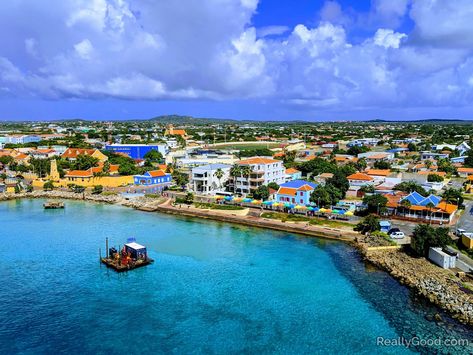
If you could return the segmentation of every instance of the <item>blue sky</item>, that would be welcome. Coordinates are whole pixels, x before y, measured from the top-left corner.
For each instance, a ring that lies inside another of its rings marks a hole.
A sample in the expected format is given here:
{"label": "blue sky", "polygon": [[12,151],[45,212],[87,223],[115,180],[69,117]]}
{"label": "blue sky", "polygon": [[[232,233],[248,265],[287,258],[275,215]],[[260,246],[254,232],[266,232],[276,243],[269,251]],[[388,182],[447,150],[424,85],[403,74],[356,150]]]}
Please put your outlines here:
{"label": "blue sky", "polygon": [[51,119],[74,118],[99,119],[135,119],[173,113],[203,117],[274,120],[342,120],[452,118],[472,119],[473,85],[473,2],[469,0],[343,0],[335,1],[313,0],[158,0],[49,0],[48,7],[35,0],[10,0],[0,6],[0,72],[0,119]]}

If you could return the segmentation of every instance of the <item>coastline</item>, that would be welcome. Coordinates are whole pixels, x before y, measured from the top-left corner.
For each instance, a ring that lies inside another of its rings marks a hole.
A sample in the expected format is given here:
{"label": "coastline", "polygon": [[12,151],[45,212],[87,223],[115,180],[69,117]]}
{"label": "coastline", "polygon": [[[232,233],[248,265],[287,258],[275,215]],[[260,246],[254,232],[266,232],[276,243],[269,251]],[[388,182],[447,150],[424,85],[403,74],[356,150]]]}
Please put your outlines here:
{"label": "coastline", "polygon": [[194,208],[179,208],[171,205],[169,200],[149,198],[140,198],[133,200],[129,200],[117,195],[93,195],[89,193],[81,194],[62,191],[35,191],[30,193],[10,194],[0,194],[0,201],[34,198],[45,198],[77,200],[92,202],[122,205],[146,212],[156,212],[188,217],[200,218],[260,228],[270,229],[303,235],[347,242],[357,248],[364,259],[378,268],[387,272],[394,278],[431,302],[450,313],[452,317],[465,324],[473,326],[473,291],[463,289],[461,279],[450,271],[442,269],[432,264],[424,258],[413,258],[394,247],[376,248],[370,248],[367,244],[360,242],[360,234],[356,232],[328,227],[308,225],[307,223],[289,223],[248,215],[239,215],[233,211],[224,211],[206,210]]}

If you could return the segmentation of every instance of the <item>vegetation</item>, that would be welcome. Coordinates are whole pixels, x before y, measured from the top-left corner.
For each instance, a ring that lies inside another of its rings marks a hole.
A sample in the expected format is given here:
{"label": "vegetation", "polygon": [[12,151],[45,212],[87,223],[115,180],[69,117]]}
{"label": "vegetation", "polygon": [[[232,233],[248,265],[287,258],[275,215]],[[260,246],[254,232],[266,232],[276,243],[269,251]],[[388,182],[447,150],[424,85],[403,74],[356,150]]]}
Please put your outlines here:
{"label": "vegetation", "polygon": [[432,173],[433,174],[428,174],[427,179],[428,182],[443,182],[444,180],[444,178],[438,174]]}
{"label": "vegetation", "polygon": [[379,225],[380,219],[375,215],[368,215],[361,221],[355,226],[354,230],[361,232],[363,234],[375,232],[380,230],[380,223]]}
{"label": "vegetation", "polygon": [[269,190],[268,186],[264,185],[260,186],[254,191],[253,196],[255,199],[266,200],[269,198]]}
{"label": "vegetation", "polygon": [[435,228],[429,225],[417,225],[414,230],[411,240],[411,248],[416,256],[427,256],[430,247],[439,247],[443,248],[452,242],[451,238],[449,236],[449,232],[448,228],[441,227],[439,228]]}
{"label": "vegetation", "polygon": [[445,190],[446,191],[442,194],[442,198],[448,203],[458,205],[462,205],[464,201],[463,195],[461,189],[449,188]]}
{"label": "vegetation", "polygon": [[386,205],[388,201],[388,200],[384,195],[378,194],[374,194],[370,195],[366,195],[363,199],[363,203],[367,206],[367,208],[368,213],[375,213],[379,214],[384,212],[386,209]]}
{"label": "vegetation", "polygon": [[405,181],[394,186],[394,190],[401,191],[408,193],[414,192],[415,191],[424,196],[427,196],[427,193],[423,187],[419,184],[413,181]]}
{"label": "vegetation", "polygon": [[45,182],[43,186],[43,190],[46,191],[52,191],[55,187],[53,181],[49,180],[50,181]]}
{"label": "vegetation", "polygon": [[103,186],[101,185],[95,185],[92,190],[92,194],[101,194],[103,191]]}

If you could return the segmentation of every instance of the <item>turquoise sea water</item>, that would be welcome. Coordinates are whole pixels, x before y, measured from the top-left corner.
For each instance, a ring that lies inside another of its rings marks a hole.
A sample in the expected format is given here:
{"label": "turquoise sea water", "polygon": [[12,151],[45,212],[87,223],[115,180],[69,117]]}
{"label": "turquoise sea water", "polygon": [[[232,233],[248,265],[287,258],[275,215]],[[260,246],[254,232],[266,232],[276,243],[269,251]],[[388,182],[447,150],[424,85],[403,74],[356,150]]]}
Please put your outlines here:
{"label": "turquoise sea water", "polygon": [[[473,339],[472,332],[441,313],[444,321],[439,323],[428,320],[439,310],[419,300],[385,273],[364,265],[352,248],[342,243],[300,237],[290,234],[144,212],[113,206],[67,201],[65,210],[43,210],[41,200],[0,202],[0,353],[143,353],[281,353],[285,354],[318,353],[408,353],[406,347],[383,347],[376,344],[377,336],[391,339],[419,337],[423,339]],[[105,248],[104,241],[107,235],[116,246],[131,236],[147,246],[150,254],[156,260],[153,265],[119,275],[98,263],[98,247]],[[409,351],[471,353],[473,348],[440,346],[416,347]]]}

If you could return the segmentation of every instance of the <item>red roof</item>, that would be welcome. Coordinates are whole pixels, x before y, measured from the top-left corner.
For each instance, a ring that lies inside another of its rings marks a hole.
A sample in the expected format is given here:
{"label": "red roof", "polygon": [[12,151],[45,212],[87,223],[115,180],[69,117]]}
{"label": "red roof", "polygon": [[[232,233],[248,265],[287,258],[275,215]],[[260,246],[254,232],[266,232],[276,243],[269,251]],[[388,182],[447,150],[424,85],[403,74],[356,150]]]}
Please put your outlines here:
{"label": "red roof", "polygon": [[72,148],[68,148],[62,155],[63,158],[77,158],[78,155],[92,155],[97,150],[95,149],[86,149]]}
{"label": "red roof", "polygon": [[367,181],[371,181],[374,179],[370,176],[362,173],[357,173],[350,175],[346,178],[349,180],[358,180]]}

